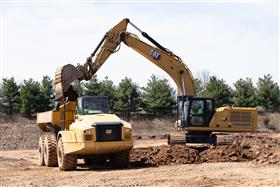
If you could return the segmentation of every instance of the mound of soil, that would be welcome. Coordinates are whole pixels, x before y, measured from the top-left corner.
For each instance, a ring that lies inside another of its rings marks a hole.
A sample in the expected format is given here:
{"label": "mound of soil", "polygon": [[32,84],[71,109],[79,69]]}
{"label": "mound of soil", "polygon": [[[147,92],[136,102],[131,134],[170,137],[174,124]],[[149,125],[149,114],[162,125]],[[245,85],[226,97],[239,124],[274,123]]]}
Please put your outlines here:
{"label": "mound of soil", "polygon": [[167,146],[164,145],[162,146],[146,148],[136,148],[132,150],[130,160],[132,166],[143,166],[141,165],[150,166],[168,165],[179,164],[184,164],[199,163],[201,162],[199,154],[200,153],[196,150],[183,145]]}
{"label": "mound of soil", "polygon": [[197,146],[186,146],[182,145],[166,146],[162,146],[146,148],[137,148],[133,149],[131,153],[131,157],[130,161],[132,166],[156,166],[165,165],[182,164],[186,164],[208,162],[237,162],[252,161],[259,164],[280,164],[280,138],[271,138],[268,134],[242,135],[236,136],[236,138],[233,145],[212,146],[203,146],[205,147]]}
{"label": "mound of soil", "polygon": [[1,123],[0,126],[0,134],[1,150],[5,150],[26,149],[36,149],[38,146],[38,142],[41,131],[36,125],[34,122],[34,124],[16,123]]}

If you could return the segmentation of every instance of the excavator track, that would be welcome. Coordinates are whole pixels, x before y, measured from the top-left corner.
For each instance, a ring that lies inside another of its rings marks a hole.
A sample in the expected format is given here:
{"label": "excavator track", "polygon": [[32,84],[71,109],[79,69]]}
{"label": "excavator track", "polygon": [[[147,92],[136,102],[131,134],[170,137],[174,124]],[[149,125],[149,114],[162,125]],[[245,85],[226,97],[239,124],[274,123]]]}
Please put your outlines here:
{"label": "excavator track", "polygon": [[168,145],[172,145],[170,146],[174,145],[179,144],[183,145],[186,144],[186,136],[184,132],[178,132],[174,133],[170,133],[168,137]]}

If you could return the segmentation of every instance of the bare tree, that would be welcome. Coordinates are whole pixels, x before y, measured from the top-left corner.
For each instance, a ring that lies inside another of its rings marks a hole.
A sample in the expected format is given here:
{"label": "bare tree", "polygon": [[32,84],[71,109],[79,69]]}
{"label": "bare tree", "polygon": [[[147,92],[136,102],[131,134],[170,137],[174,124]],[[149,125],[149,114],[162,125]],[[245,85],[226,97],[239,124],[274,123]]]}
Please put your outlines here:
{"label": "bare tree", "polygon": [[202,69],[203,70],[199,70],[196,74],[196,78],[200,80],[201,82],[202,91],[205,90],[206,86],[209,81],[210,77],[210,72],[208,70]]}

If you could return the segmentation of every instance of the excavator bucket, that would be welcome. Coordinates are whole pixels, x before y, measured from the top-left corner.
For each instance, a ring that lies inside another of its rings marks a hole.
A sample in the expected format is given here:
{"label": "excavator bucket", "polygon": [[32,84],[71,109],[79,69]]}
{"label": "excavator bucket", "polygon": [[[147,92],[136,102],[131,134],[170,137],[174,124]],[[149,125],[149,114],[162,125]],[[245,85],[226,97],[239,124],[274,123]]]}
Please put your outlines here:
{"label": "excavator bucket", "polygon": [[55,75],[55,89],[56,97],[60,97],[64,96],[64,93],[68,90],[71,85],[72,82],[77,79],[83,76],[82,72],[78,71],[76,67],[70,64],[67,64],[67,65],[57,68]]}

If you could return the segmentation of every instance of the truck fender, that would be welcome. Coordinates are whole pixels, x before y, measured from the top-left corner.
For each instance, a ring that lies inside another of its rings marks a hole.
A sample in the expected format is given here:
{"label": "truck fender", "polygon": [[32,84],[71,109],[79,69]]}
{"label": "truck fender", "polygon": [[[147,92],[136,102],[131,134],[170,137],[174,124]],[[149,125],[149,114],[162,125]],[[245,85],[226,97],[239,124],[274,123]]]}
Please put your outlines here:
{"label": "truck fender", "polygon": [[77,141],[76,135],[75,132],[71,131],[60,131],[57,136],[58,140],[61,136],[62,137],[62,141],[65,143],[76,143]]}

